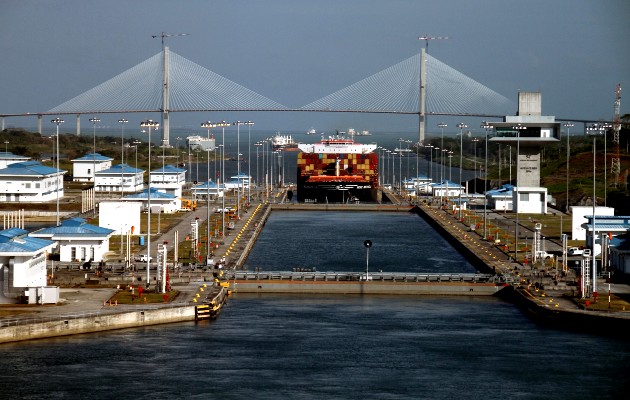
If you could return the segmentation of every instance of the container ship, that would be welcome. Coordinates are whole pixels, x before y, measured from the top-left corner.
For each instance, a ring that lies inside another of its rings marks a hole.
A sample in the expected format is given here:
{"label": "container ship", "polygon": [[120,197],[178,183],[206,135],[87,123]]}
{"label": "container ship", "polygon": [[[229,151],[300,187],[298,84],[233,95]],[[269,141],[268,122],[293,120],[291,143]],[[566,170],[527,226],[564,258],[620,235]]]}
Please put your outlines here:
{"label": "container ship", "polygon": [[377,148],[377,144],[359,144],[352,139],[336,136],[324,139],[314,144],[299,144],[298,146],[301,151],[298,155],[297,164],[297,198],[299,202],[336,203],[343,203],[355,201],[373,202],[377,201],[378,183],[378,155],[373,151]]}

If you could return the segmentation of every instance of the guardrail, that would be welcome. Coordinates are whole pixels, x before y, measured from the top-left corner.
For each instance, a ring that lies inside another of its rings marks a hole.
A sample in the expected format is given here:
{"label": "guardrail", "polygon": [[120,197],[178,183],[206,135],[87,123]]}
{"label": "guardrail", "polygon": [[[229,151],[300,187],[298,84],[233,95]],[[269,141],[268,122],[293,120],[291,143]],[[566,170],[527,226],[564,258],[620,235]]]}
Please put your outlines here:
{"label": "guardrail", "polygon": [[286,280],[309,281],[366,281],[364,280],[391,282],[456,282],[479,283],[502,283],[506,281],[500,276],[489,274],[473,274],[459,273],[443,274],[421,273],[386,273],[380,272],[365,274],[367,273],[347,272],[300,272],[286,271],[252,272],[226,271],[225,278],[229,280]]}

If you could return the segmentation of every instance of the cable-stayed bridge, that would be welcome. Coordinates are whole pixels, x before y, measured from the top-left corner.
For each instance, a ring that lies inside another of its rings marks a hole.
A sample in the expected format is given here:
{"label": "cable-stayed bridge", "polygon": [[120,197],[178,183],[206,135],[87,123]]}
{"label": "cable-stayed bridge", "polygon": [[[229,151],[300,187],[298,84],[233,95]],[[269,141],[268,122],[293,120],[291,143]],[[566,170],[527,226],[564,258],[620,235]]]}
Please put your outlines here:
{"label": "cable-stayed bridge", "polygon": [[[514,102],[424,52],[409,58],[331,94],[303,106],[288,107],[211,71],[171,51],[166,46],[163,51],[93,88],[45,112],[33,112],[22,114],[0,114],[0,117],[38,115],[41,132],[41,116],[46,115],[77,115],[77,132],[81,114],[159,112],[163,114],[163,139],[168,145],[168,113],[175,112],[255,111],[291,111],[419,114],[422,128],[424,114],[491,117],[502,117],[515,109]],[[420,67],[421,63],[425,65],[424,72]],[[421,89],[426,87],[426,97]],[[420,140],[424,139],[422,129]]]}

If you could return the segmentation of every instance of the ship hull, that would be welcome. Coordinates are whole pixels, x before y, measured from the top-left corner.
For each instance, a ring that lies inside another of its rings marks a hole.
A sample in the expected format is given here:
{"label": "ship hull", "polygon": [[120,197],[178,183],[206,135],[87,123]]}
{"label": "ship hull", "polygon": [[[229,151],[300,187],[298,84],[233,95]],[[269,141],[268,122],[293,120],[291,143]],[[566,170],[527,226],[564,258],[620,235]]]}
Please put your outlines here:
{"label": "ship hull", "polygon": [[356,201],[365,202],[378,202],[378,156],[374,153],[349,154],[325,153],[302,153],[298,154],[297,183],[297,198],[298,202],[321,203],[344,203]]}

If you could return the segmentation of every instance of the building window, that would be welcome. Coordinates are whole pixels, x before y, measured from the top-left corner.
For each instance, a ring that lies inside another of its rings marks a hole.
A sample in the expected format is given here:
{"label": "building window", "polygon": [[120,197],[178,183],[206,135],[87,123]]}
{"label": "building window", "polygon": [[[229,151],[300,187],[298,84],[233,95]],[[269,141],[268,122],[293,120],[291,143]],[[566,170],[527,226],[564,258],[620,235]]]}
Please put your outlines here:
{"label": "building window", "polygon": [[520,201],[523,202],[528,202],[529,200],[529,193],[521,193],[519,194],[520,198]]}
{"label": "building window", "polygon": [[72,262],[73,261],[77,259],[77,254],[76,247],[72,247],[70,248],[71,256],[70,258]]}

